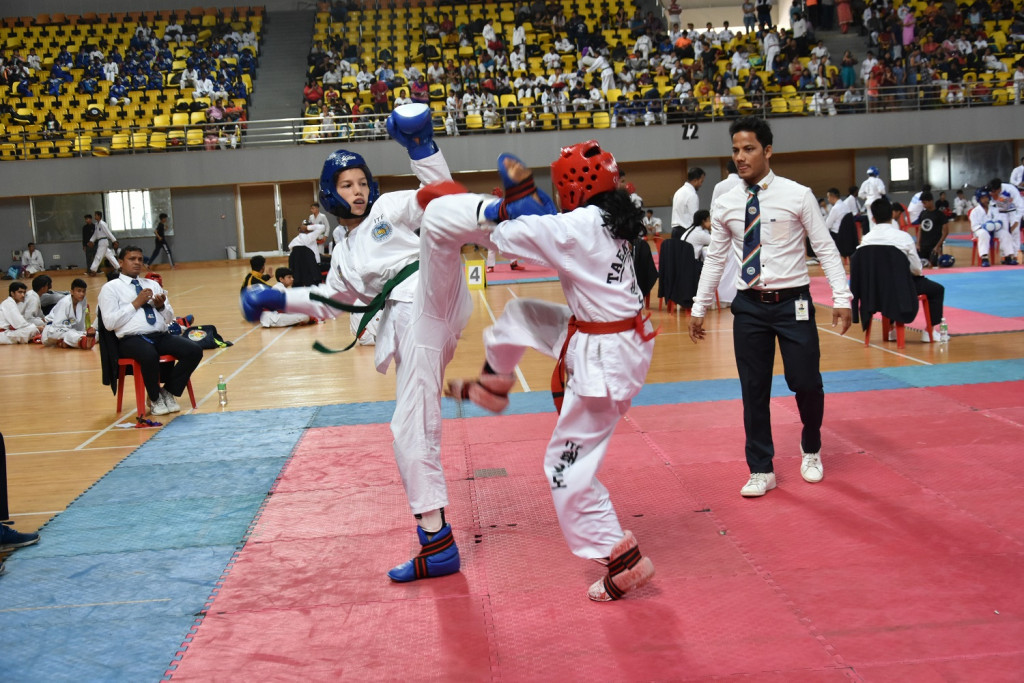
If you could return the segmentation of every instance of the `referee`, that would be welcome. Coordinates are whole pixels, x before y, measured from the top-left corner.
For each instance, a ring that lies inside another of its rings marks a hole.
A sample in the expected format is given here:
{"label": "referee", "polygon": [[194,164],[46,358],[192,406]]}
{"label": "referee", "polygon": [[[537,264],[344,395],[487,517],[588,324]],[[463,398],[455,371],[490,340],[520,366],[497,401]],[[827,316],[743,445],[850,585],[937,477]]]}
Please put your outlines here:
{"label": "referee", "polygon": [[781,351],[787,384],[795,394],[802,425],[800,475],[808,482],[818,482],[824,477],[820,456],[824,395],[819,366],[820,354],[814,307],[810,296],[804,244],[807,237],[832,287],[834,304],[832,325],[844,335],[851,323],[850,293],[840,255],[822,219],[818,203],[810,189],[771,172],[772,133],[767,121],[746,116],[731,124],[732,157],[743,183],[722,194],[712,207],[712,234],[689,325],[690,338],[695,343],[704,338],[704,316],[722,276],[724,264],[732,249],[741,261],[737,296],[732,304],[734,349],[742,391],[746,458],[752,475],[740,491],[744,497],[759,497],[777,485],[773,465],[774,448],[770,420],[770,402],[776,338]]}

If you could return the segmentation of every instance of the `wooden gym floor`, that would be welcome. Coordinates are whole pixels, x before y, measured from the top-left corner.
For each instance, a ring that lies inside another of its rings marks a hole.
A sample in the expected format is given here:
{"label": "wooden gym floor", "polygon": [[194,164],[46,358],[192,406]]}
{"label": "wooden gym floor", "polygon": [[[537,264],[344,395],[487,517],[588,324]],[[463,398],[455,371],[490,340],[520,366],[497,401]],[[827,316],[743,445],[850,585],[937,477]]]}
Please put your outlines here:
{"label": "wooden gym floor", "polygon": [[[35,531],[158,430],[126,428],[134,423],[134,393],[127,386],[123,413],[118,416],[112,391],[101,384],[98,348],[88,352],[25,345],[0,347],[0,377],[5,403],[0,428],[6,441],[10,508],[17,530]],[[238,287],[248,268],[242,260],[182,264],[175,270],[158,267],[177,315],[193,314],[197,323],[216,325],[223,338],[235,342],[230,348],[207,352],[193,379],[199,412],[235,411],[287,406],[307,406],[381,401],[394,399],[393,371],[384,377],[373,370],[373,347],[358,347],[347,353],[327,356],[310,349],[316,339],[336,348],[345,345],[350,337],[347,317],[314,326],[266,329],[243,321],[238,306]],[[908,333],[907,348],[898,351],[893,344],[881,344],[878,330],[868,348],[857,325],[843,338],[830,327],[830,309],[817,306],[823,372],[830,371],[1016,358],[1021,356],[1024,332],[956,337],[947,349],[919,343],[916,333]],[[735,378],[729,309],[708,313],[706,341],[695,347],[686,335],[687,313],[661,311],[653,302],[653,323],[662,327],[647,383]],[[448,372],[450,377],[476,375],[483,360],[481,333],[514,297],[527,297],[563,301],[558,283],[496,285],[475,293],[476,308]],[[546,391],[553,361],[530,351],[521,365],[520,385],[515,390]],[[223,409],[218,405],[216,385],[219,374],[228,380],[229,404]],[[57,290],[67,289],[79,272],[51,272]],[[102,277],[89,278],[88,300],[94,312]],[[955,251],[959,263],[969,263],[969,252]],[[270,260],[271,267],[283,264],[284,258]]]}

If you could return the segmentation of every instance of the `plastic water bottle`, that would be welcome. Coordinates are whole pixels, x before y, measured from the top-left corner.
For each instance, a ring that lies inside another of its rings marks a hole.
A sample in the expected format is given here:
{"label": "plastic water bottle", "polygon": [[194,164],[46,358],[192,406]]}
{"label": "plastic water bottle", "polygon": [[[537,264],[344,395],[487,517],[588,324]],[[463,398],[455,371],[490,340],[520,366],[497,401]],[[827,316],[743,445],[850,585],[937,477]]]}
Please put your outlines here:
{"label": "plastic water bottle", "polygon": [[940,343],[948,343],[950,338],[949,334],[948,325],[946,319],[943,317],[940,323],[939,332],[939,339]]}
{"label": "plastic water bottle", "polygon": [[219,401],[221,407],[226,406],[228,402],[227,387],[225,380],[223,375],[220,375],[218,381],[217,388],[219,396]]}

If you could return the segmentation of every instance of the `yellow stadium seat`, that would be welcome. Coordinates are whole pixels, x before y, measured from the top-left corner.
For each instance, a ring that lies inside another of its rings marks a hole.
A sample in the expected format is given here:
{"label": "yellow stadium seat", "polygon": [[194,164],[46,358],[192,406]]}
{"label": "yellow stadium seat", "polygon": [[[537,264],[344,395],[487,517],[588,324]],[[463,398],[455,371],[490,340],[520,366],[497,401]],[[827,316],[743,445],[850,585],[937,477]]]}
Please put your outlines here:
{"label": "yellow stadium seat", "polygon": [[89,135],[79,135],[74,139],[74,143],[72,149],[74,153],[81,155],[91,152],[93,136]]}
{"label": "yellow stadium seat", "polygon": [[167,133],[163,132],[155,132],[150,135],[149,142],[149,149],[158,150],[165,150],[167,146]]}
{"label": "yellow stadium seat", "polygon": [[206,123],[207,119],[205,111],[197,111],[195,112],[191,112],[190,117],[190,125],[201,125]]}
{"label": "yellow stadium seat", "polygon": [[607,111],[601,110],[593,113],[592,117],[593,127],[603,129],[610,128],[610,116]]}
{"label": "yellow stadium seat", "polygon": [[113,152],[117,152],[128,151],[129,147],[129,135],[125,134],[116,134],[111,136],[110,151]]}
{"label": "yellow stadium seat", "polygon": [[190,113],[175,112],[171,117],[171,124],[175,127],[184,127],[190,124]]}
{"label": "yellow stadium seat", "polygon": [[482,116],[478,114],[470,114],[465,117],[466,128],[470,130],[483,130],[483,123]]}
{"label": "yellow stadium seat", "polygon": [[204,142],[203,130],[196,128],[191,128],[187,130],[186,137],[186,144],[190,147],[202,146]]}

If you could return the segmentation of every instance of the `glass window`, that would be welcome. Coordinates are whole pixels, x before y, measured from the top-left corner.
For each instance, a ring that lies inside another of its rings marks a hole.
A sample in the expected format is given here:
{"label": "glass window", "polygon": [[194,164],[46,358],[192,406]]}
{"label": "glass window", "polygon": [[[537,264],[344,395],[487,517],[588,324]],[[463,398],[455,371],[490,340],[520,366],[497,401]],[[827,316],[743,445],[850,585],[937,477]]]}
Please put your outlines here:
{"label": "glass window", "polygon": [[[31,201],[35,242],[47,243],[67,241],[81,242],[85,215],[101,209],[109,226],[116,237],[150,237],[161,213],[166,213],[171,217],[171,193],[169,189],[151,190],[127,190],[102,193],[92,193],[33,197]],[[173,228],[169,228],[165,234],[173,235]]]}

